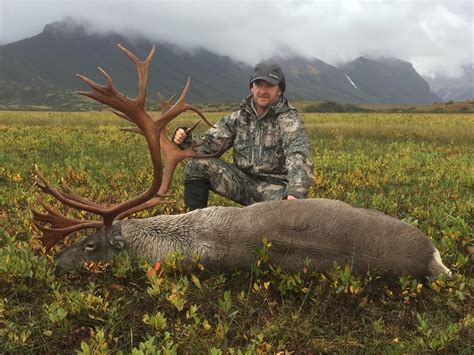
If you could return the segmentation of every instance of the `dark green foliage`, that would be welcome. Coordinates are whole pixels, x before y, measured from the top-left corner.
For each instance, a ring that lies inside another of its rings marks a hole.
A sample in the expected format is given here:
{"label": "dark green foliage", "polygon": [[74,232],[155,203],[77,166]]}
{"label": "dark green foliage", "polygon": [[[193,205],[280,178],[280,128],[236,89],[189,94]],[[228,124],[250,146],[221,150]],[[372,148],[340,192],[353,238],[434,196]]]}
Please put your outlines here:
{"label": "dark green foliage", "polygon": [[342,104],[332,101],[326,101],[318,104],[312,105],[307,106],[304,110],[304,112],[312,113],[321,112],[332,112],[336,113],[353,112],[368,112],[372,111],[372,110],[350,104]]}

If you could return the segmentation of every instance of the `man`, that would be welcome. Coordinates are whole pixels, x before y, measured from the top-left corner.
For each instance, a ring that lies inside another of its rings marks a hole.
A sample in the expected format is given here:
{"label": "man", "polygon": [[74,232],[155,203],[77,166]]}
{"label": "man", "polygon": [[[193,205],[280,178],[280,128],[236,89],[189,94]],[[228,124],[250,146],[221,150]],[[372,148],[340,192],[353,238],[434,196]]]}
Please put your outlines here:
{"label": "man", "polygon": [[[196,143],[202,143],[198,150],[205,153],[217,153],[222,147],[224,152],[233,146],[233,165],[216,158],[193,159],[188,162],[185,171],[185,205],[190,210],[207,207],[209,189],[245,206],[262,201],[284,199],[292,200],[306,197],[312,179],[313,165],[307,133],[295,109],[289,105],[283,94],[286,86],[283,72],[277,63],[263,62],[256,66],[249,82],[251,93],[241,104],[240,109],[217,122],[214,128],[209,129]],[[192,138],[186,134],[184,129],[179,128],[175,133],[173,141],[183,148],[191,143]]]}

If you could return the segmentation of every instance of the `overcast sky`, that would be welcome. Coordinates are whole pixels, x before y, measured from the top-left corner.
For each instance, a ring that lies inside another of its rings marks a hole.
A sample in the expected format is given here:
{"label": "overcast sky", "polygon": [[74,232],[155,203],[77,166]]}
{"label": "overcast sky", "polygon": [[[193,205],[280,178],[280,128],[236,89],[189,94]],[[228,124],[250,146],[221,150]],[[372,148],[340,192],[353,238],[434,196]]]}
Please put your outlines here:
{"label": "overcast sky", "polygon": [[474,0],[443,0],[439,1],[421,0],[266,0],[206,0],[167,0],[123,0],[119,1],[103,0],[0,0],[0,44],[10,43],[40,33],[45,25],[69,16],[89,21],[92,31],[115,31],[132,34],[142,34],[154,39],[164,40],[188,48],[201,46],[218,53],[253,64],[262,59],[274,55],[300,54],[317,58],[334,65],[361,56],[393,56],[412,62],[419,73],[427,75],[438,73],[453,76],[459,75],[461,65],[474,63]]}

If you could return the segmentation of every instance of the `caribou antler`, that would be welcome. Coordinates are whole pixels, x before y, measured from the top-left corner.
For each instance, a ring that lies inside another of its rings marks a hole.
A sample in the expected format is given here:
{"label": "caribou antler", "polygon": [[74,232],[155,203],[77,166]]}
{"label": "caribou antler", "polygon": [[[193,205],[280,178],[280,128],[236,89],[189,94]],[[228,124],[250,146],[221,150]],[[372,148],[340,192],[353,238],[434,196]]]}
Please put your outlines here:
{"label": "caribou antler", "polygon": [[[175,169],[180,162],[188,158],[211,158],[219,155],[224,151],[227,141],[224,141],[220,148],[216,153],[209,154],[201,153],[194,150],[200,145],[193,142],[187,149],[181,149],[167,137],[165,126],[160,133],[160,140],[161,148],[165,156],[165,162],[163,178],[161,186],[156,196],[144,203],[128,210],[120,214],[116,219],[122,219],[130,215],[153,207],[163,202],[162,197],[166,196],[172,181]],[[167,100],[165,100],[158,92],[162,114],[164,114],[172,107],[171,104],[176,95],[174,95]],[[138,133],[143,135],[143,132],[137,127],[133,127],[131,128],[122,128],[122,130]],[[201,121],[197,121],[192,127],[186,129],[187,134],[191,133],[198,125]],[[205,121],[207,124],[213,127],[206,119]]]}
{"label": "caribou antler", "polygon": [[103,206],[82,197],[67,188],[68,192],[62,192],[52,186],[36,167],[36,185],[45,193],[50,195],[65,205],[101,216],[103,221],[85,221],[73,219],[62,216],[41,200],[38,201],[48,213],[41,213],[33,209],[33,222],[44,235],[40,238],[47,249],[51,248],[55,244],[62,238],[73,232],[87,228],[106,229],[110,228],[114,220],[132,210],[137,206],[143,205],[146,201],[155,198],[162,185],[162,167],[160,137],[168,123],[183,112],[189,110],[195,112],[205,121],[210,124],[201,112],[195,107],[185,103],[185,98],[190,86],[189,77],[180,97],[174,105],[167,107],[159,119],[153,120],[145,110],[146,88],[148,77],[148,68],[155,52],[155,45],[150,51],[146,59],[141,61],[127,49],[118,44],[118,46],[136,66],[138,77],[138,96],[134,99],[130,99],[116,89],[109,74],[103,68],[98,68],[106,80],[106,85],[101,85],[79,74],[77,75],[91,87],[91,91],[78,91],[79,94],[87,96],[112,108],[114,113],[136,124],[145,137],[151,157],[153,168],[153,179],[150,187],[139,195],[121,203],[109,206]]}

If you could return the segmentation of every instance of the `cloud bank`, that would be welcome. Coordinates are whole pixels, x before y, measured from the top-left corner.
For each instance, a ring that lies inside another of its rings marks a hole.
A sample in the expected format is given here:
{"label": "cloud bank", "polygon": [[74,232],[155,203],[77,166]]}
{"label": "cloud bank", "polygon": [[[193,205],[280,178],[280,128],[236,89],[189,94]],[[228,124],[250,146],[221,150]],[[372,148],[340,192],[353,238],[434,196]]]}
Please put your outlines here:
{"label": "cloud bank", "polygon": [[461,66],[474,63],[474,3],[470,0],[449,0],[439,1],[417,0],[312,0],[305,1],[291,0],[233,0],[206,1],[202,0],[182,1],[124,0],[119,1],[101,0],[90,1],[86,0],[0,0],[0,43],[5,44],[38,34],[46,24],[64,19],[69,16],[80,22],[88,21],[91,31],[103,33],[113,31],[131,35],[143,35],[155,40],[163,40],[190,49],[202,47],[223,55],[252,64],[262,59],[275,55],[302,55],[318,58],[332,64],[352,60],[361,55],[373,57],[391,56],[410,61],[420,74],[456,76],[461,73]]}

